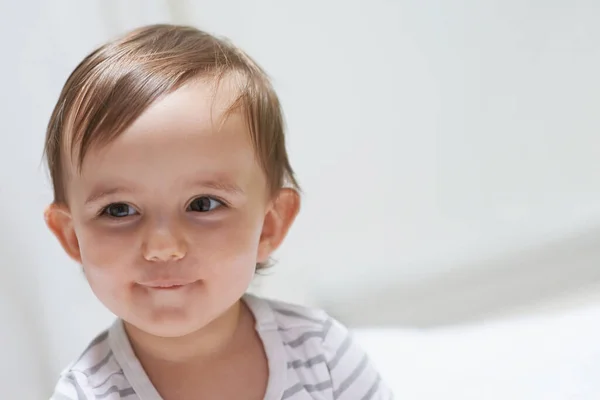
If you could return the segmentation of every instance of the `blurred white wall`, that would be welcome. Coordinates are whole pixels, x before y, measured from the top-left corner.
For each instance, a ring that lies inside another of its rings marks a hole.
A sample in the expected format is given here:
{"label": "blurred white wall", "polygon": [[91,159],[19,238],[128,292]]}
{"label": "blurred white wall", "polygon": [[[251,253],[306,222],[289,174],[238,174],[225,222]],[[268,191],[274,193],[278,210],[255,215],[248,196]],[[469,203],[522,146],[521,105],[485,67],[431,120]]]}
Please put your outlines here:
{"label": "blurred white wall", "polygon": [[[256,290],[279,298],[324,306],[350,324],[436,325],[457,322],[534,305],[600,280],[600,135],[600,23],[600,3],[593,0],[374,1],[166,1],[32,1],[0,3],[2,137],[0,148],[0,243],[4,275],[0,285],[1,345],[10,350],[0,363],[1,387],[21,399],[42,399],[58,373],[112,317],[92,297],[77,266],[67,259],[42,222],[43,207],[52,199],[49,183],[40,160],[46,123],[67,75],[90,50],[117,34],[145,23],[164,22],[188,23],[228,37],[250,53],[270,72],[286,110],[291,158],[305,192],[302,213],[278,257],[279,265],[256,285]],[[31,395],[11,377],[34,374]]]}

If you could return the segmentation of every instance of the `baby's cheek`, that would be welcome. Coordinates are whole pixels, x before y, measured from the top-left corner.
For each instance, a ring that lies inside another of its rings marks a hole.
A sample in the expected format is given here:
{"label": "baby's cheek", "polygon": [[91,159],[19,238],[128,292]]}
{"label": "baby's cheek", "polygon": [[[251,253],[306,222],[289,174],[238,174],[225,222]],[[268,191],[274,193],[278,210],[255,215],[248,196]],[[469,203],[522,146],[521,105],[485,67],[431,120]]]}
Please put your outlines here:
{"label": "baby's cheek", "polygon": [[228,306],[241,297],[248,288],[255,276],[256,256],[259,235],[247,226],[235,226],[212,234],[210,240],[203,242],[202,250],[198,254],[198,258],[203,260],[201,274],[204,279],[204,285],[208,298],[212,299],[218,304],[224,304]]}
{"label": "baby's cheek", "polygon": [[260,229],[254,224],[248,222],[250,221],[236,221],[236,223],[226,225],[207,233],[201,237],[197,237],[191,249],[201,249],[199,255],[208,265],[226,267],[250,261],[250,265],[256,261],[251,259],[256,253],[260,236]]}
{"label": "baby's cheek", "polygon": [[127,261],[120,257],[113,255],[108,255],[100,251],[101,246],[91,246],[92,251],[87,253],[86,257],[82,257],[84,273],[90,287],[98,299],[109,309],[114,313],[120,316],[122,315],[122,309],[129,304],[130,290],[132,278]]}
{"label": "baby's cheek", "polygon": [[99,267],[110,268],[117,265],[126,257],[130,257],[134,249],[131,235],[126,235],[115,232],[109,232],[97,229],[83,229],[78,236],[81,254],[83,261]]}
{"label": "baby's cheek", "polygon": [[87,231],[80,235],[80,246],[83,268],[90,285],[100,287],[110,288],[123,285],[128,281],[128,274],[131,270],[133,260],[135,259],[133,253],[136,249],[129,240],[121,235],[113,235],[91,231]]}

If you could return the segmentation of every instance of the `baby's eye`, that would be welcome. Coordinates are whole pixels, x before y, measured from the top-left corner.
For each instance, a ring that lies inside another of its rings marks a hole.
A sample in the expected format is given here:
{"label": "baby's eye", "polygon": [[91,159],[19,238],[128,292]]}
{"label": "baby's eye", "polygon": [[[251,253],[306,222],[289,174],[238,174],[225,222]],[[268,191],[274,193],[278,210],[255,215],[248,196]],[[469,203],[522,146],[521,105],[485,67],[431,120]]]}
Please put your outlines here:
{"label": "baby's eye", "polygon": [[102,210],[101,214],[104,215],[115,218],[121,218],[137,214],[137,212],[134,208],[127,204],[123,203],[114,203],[109,205]]}
{"label": "baby's eye", "polygon": [[224,204],[220,201],[210,197],[203,196],[195,199],[189,204],[188,209],[189,211],[200,212],[206,212],[211,211],[223,205]]}

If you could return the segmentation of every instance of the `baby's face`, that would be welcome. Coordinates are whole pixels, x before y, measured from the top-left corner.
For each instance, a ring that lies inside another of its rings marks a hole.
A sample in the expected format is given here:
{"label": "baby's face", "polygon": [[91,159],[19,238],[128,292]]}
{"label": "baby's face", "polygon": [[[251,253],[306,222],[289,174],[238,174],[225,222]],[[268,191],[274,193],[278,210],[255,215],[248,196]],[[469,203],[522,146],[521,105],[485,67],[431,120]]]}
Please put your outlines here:
{"label": "baby's face", "polygon": [[81,173],[72,172],[67,183],[69,210],[85,274],[95,294],[113,313],[146,332],[163,336],[180,336],[198,329],[233,305],[243,294],[254,276],[255,264],[268,258],[269,249],[261,244],[261,235],[270,204],[264,173],[258,164],[243,115],[234,113],[221,125],[222,111],[233,99],[224,87],[213,102],[210,84],[195,83],[176,91],[155,103],[128,129],[112,143],[100,149],[91,149],[85,158]]}

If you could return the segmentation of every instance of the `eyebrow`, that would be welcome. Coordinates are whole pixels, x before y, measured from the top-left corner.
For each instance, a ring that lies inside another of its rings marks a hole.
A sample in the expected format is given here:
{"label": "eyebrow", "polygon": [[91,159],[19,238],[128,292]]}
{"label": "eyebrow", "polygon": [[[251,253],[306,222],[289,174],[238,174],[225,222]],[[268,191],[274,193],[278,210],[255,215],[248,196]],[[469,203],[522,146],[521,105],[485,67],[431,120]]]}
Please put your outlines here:
{"label": "eyebrow", "polygon": [[104,186],[100,186],[92,191],[85,201],[85,205],[96,202],[101,199],[116,193],[130,193],[132,190],[132,188],[123,186],[119,186],[113,187],[108,188]]}
{"label": "eyebrow", "polygon": [[238,195],[242,195],[245,193],[240,186],[232,182],[227,181],[213,180],[195,180],[189,183],[195,187],[204,187],[221,191],[227,192],[231,194]]}
{"label": "eyebrow", "polygon": [[[238,185],[232,182],[215,180],[195,180],[189,182],[188,185],[195,187],[202,187],[212,189],[229,193],[233,195],[244,195],[243,189]],[[130,186],[116,186],[112,187],[100,186],[96,189],[92,190],[91,194],[86,198],[85,205],[96,202],[105,197],[118,193],[131,193],[134,189]]]}

